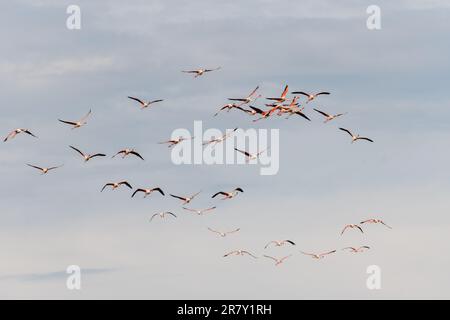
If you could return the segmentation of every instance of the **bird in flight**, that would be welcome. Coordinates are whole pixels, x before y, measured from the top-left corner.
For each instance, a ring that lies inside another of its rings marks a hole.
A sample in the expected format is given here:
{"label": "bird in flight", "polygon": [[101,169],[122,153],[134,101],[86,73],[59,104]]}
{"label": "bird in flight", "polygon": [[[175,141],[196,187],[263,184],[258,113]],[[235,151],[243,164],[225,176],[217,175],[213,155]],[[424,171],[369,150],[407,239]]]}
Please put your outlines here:
{"label": "bird in flight", "polygon": [[284,257],[280,259],[272,257],[273,256],[263,255],[265,257],[271,259],[275,261],[275,266],[277,266],[281,264],[287,259],[291,257],[293,255],[289,255]]}
{"label": "bird in flight", "polygon": [[69,147],[77,152],[83,157],[85,162],[87,162],[91,159],[95,157],[105,157],[106,155],[107,154],[99,153],[93,154],[91,155],[83,153],[83,152],[76,148],[72,146],[69,146]]}
{"label": "bird in flight", "polygon": [[348,129],[342,128],[338,128],[341,130],[348,133],[352,138],[352,143],[358,140],[365,140],[370,142],[374,142],[373,140],[366,137],[360,137],[362,136],[352,134]]}
{"label": "bird in flight", "polygon": [[138,102],[141,106],[141,109],[144,109],[150,106],[150,105],[155,103],[164,101],[163,99],[159,99],[151,101],[144,101],[138,98],[130,96],[128,96],[128,98]]}
{"label": "bird in flight", "polygon": [[336,252],[336,250],[334,250],[327,252],[318,254],[312,253],[308,253],[301,251],[300,252],[305,255],[311,256],[314,259],[322,259],[326,256]]}
{"label": "bird in flight", "polygon": [[392,229],[392,227],[391,227],[384,222],[383,220],[377,219],[370,219],[360,222],[360,224],[366,224],[364,223],[373,224],[382,224],[390,229]]}
{"label": "bird in flight", "polygon": [[286,101],[286,96],[288,92],[288,85],[286,85],[280,97],[274,97],[276,98],[272,97],[267,98],[265,99],[270,100],[277,101],[278,103],[282,103]]}
{"label": "bird in flight", "polygon": [[128,188],[132,189],[132,186],[126,181],[120,181],[122,182],[113,183],[109,183],[105,184],[101,190],[102,193],[103,191],[106,187],[111,186],[111,189],[114,190],[123,185],[127,186]]}
{"label": "bird in flight", "polygon": [[344,232],[348,229],[357,229],[362,233],[364,233],[362,229],[359,225],[355,224],[350,224],[346,225],[343,229],[341,233],[342,236]]}
{"label": "bird in flight", "polygon": [[317,109],[314,108],[312,109],[319,113],[323,115],[326,119],[325,118],[324,123],[326,123],[336,118],[346,114],[347,113],[343,113],[332,115],[326,113]]}
{"label": "bird in flight", "polygon": [[280,247],[288,243],[291,245],[296,245],[293,241],[289,240],[284,240],[280,241],[274,240],[275,241],[270,241],[270,242],[266,244],[265,249],[266,249],[272,244],[274,244],[276,247]]}
{"label": "bird in flight", "polygon": [[241,230],[240,229],[240,228],[235,229],[235,230],[223,232],[219,231],[213,229],[208,227],[208,230],[219,235],[221,236],[219,237],[225,237],[229,234],[235,233]]}
{"label": "bird in flight", "polygon": [[183,209],[194,213],[198,215],[202,215],[209,212],[217,208],[214,205],[213,207],[202,209],[193,209],[185,207],[182,207]]}
{"label": "bird in flight", "polygon": [[231,103],[227,103],[229,104],[226,104],[219,109],[214,115],[214,117],[218,115],[221,111],[226,110],[228,111],[226,112],[228,112],[234,108],[242,109],[240,107],[241,104],[237,105],[239,104]]}
{"label": "bird in flight", "polygon": [[223,195],[224,197],[220,200],[223,200],[230,199],[234,197],[240,192],[245,192],[239,187],[230,192],[220,191],[216,193],[211,197],[214,198],[218,195]]}
{"label": "bird in flight", "polygon": [[189,138],[185,138],[180,136],[180,137],[173,139],[167,141],[159,142],[159,144],[168,144],[168,148],[171,148],[176,145],[182,142],[187,140],[191,140],[195,138],[193,137]]}
{"label": "bird in flight", "polygon": [[21,133],[26,133],[31,136],[37,138],[32,132],[27,129],[18,128],[12,131],[4,138],[3,142],[5,142],[11,139],[15,138],[15,136]]}
{"label": "bird in flight", "polygon": [[196,78],[203,75],[203,74],[221,69],[221,67],[216,67],[218,68],[210,69],[205,69],[201,68],[196,70],[184,70],[181,72],[186,73],[190,73],[195,74],[194,78]]}
{"label": "bird in flight", "polygon": [[169,195],[175,198],[179,199],[183,201],[182,205],[184,205],[190,203],[197,195],[201,193],[201,191],[198,192],[188,197],[184,197],[171,194]]}
{"label": "bird in flight", "polygon": [[238,101],[243,102],[239,105],[247,104],[254,101],[260,97],[262,95],[259,95],[255,96],[256,92],[259,88],[259,86],[257,86],[247,97],[243,98],[228,98],[228,100],[233,101]]}
{"label": "bird in flight", "polygon": [[250,115],[262,114],[265,112],[259,108],[252,106],[248,106],[252,109],[251,110],[245,109],[239,106],[235,108],[245,112]]}
{"label": "bird in flight", "polygon": [[214,144],[213,146],[217,145],[217,144],[222,142],[232,135],[238,128],[236,128],[219,137],[210,139],[209,141],[206,141],[202,144],[205,145]]}
{"label": "bird in flight", "polygon": [[157,216],[161,218],[162,219],[166,217],[166,215],[169,215],[174,217],[175,218],[177,217],[174,213],[170,212],[161,212],[153,214],[151,218],[150,217],[150,222]]}
{"label": "bird in flight", "polygon": [[63,166],[64,165],[62,165],[51,167],[46,168],[33,165],[29,164],[26,164],[30,167],[37,169],[41,171],[41,174],[46,174],[50,171],[56,169],[57,169]]}
{"label": "bird in flight", "polygon": [[256,259],[257,259],[257,257],[249,252],[245,250],[235,250],[225,254],[223,257],[227,257],[231,255],[239,256],[248,255]]}
{"label": "bird in flight", "polygon": [[131,154],[132,155],[133,155],[140,158],[140,159],[144,160],[144,158],[137,152],[133,149],[123,149],[118,152],[113,156],[111,157],[113,158],[120,154],[122,155],[122,159]]}
{"label": "bird in flight", "polygon": [[348,247],[341,249],[344,250],[348,250],[353,253],[361,253],[365,251],[366,250],[370,249],[370,247],[368,246],[361,246],[357,248],[355,247]]}
{"label": "bird in flight", "polygon": [[315,94],[311,94],[301,91],[296,91],[294,92],[290,92],[293,94],[301,94],[307,96],[307,103],[313,100],[320,95],[328,95],[331,93],[327,92],[320,92]]}
{"label": "bird in flight", "polygon": [[164,196],[165,194],[162,189],[161,189],[158,187],[154,188],[147,189],[141,188],[140,188],[134,191],[131,197],[133,198],[137,193],[142,192],[145,194],[144,197],[145,198],[152,193],[152,192],[157,191],[163,195]]}
{"label": "bird in flight", "polygon": [[254,160],[258,158],[261,154],[267,150],[268,149],[265,149],[255,154],[252,154],[246,151],[238,149],[239,148],[233,148],[237,151],[245,155],[246,159],[247,162],[251,160]]}
{"label": "bird in flight", "polygon": [[71,125],[72,127],[72,129],[81,128],[79,127],[83,126],[87,124],[87,119],[91,114],[92,113],[90,109],[89,112],[82,118],[78,121],[69,121],[58,119],[60,122]]}

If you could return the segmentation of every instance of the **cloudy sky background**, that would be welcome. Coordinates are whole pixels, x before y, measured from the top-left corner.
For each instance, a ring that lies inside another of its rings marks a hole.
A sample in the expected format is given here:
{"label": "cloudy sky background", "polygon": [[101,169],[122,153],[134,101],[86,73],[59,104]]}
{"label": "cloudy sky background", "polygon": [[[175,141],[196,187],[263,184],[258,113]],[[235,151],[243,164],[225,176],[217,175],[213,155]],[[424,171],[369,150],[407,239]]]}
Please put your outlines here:
{"label": "cloudy sky background", "polygon": [[[226,1],[89,1],[23,0],[2,4],[0,75],[1,134],[5,135],[16,127],[27,127],[39,136],[38,141],[24,135],[0,146],[0,298],[104,298],[199,299],[400,298],[450,298],[449,215],[449,92],[449,1]],[[260,176],[258,166],[176,166],[171,163],[169,150],[156,142],[169,138],[175,128],[193,129],[193,120],[203,120],[203,128],[280,128],[280,170],[276,176]],[[259,84],[263,96],[277,96],[286,83],[293,90],[333,92],[311,104],[331,113],[348,112],[346,116],[324,125],[320,116],[307,109],[312,120],[275,118],[253,124],[249,116],[235,111],[211,117],[228,97],[245,95]],[[191,207],[219,206],[212,215],[200,217],[182,211],[179,201],[156,194],[146,199],[130,198],[130,191],[98,192],[105,182],[128,179],[136,187],[159,186],[168,193],[189,194],[203,190]],[[67,145],[71,144],[89,152],[104,152],[110,155],[125,147],[135,147],[147,159],[96,159],[86,165]],[[226,251],[241,248],[277,256],[293,253],[293,257],[276,269],[270,260],[241,257],[221,258]],[[354,232],[339,236],[342,226],[373,217],[381,218],[394,227],[393,231],[377,225],[367,226],[365,235]],[[82,268],[82,291],[67,291],[65,269],[74,263]],[[82,30],[72,32],[66,28],[66,7],[78,3],[82,12]],[[375,264],[382,268],[382,290],[372,291],[366,288],[366,267]],[[381,6],[382,30],[370,31],[366,28],[367,6],[373,4]],[[91,108],[94,112],[87,126],[75,131],[57,122],[57,118],[78,119]],[[230,201],[212,201],[211,194],[241,186],[245,193]],[[339,125],[375,139],[375,144],[362,142],[351,145]],[[222,66],[222,70],[194,79],[179,70],[201,67]],[[338,248],[338,254],[318,262],[300,254],[299,250],[319,252]],[[143,112],[127,96],[166,100]],[[297,247],[263,250],[267,241],[286,238],[296,241]],[[24,163],[50,166],[65,163],[64,168],[42,177]],[[178,219],[148,221],[152,213],[167,209],[178,214]],[[339,251],[349,245],[370,245],[372,250],[359,256]],[[208,232],[207,227],[227,230],[240,226],[241,232],[223,239]]]}

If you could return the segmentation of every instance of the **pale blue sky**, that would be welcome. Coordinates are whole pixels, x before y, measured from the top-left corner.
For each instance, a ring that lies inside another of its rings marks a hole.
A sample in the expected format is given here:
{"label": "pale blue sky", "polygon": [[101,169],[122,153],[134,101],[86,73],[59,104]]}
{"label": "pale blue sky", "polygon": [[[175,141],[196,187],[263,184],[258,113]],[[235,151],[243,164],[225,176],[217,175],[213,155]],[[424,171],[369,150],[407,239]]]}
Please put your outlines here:
{"label": "pale blue sky", "polygon": [[[449,215],[449,102],[449,1],[254,1],[100,1],[56,1],[21,0],[1,5],[0,105],[2,112],[0,126],[3,136],[15,127],[27,127],[39,136],[38,140],[22,136],[0,146],[0,298],[253,298],[257,299],[330,298],[450,298]],[[174,166],[167,148],[157,144],[178,128],[192,129],[194,120],[203,120],[203,128],[280,128],[280,172],[274,176],[260,176],[257,166]],[[227,97],[243,95],[259,84],[264,97],[277,95],[286,83],[293,90],[333,92],[312,105],[333,113],[348,112],[346,116],[326,125],[311,109],[305,111],[312,120],[275,118],[253,124],[245,114],[233,112],[211,117]],[[192,204],[193,208],[217,204],[218,210],[210,216],[197,217],[183,211],[175,199],[153,195],[148,199],[130,199],[129,191],[98,192],[105,182],[126,178],[135,186],[160,185],[167,193],[186,194],[204,190]],[[111,155],[123,147],[135,147],[147,160],[96,159],[86,165],[68,147],[69,143],[89,152],[104,152]],[[243,247],[260,255],[293,253],[293,257],[278,269],[265,259],[221,258],[226,251]],[[368,244],[374,249],[361,256],[339,253],[322,261],[313,261],[298,251],[319,251]],[[363,236],[355,232],[339,237],[342,226],[373,217],[380,217],[395,228],[391,230],[371,225]],[[81,292],[67,291],[63,271],[74,263],[84,269]],[[370,291],[365,287],[367,265],[378,264],[382,270],[382,290]],[[82,12],[82,30],[66,30],[66,6],[78,3]],[[366,7],[372,4],[381,6],[382,30],[370,32],[366,27]],[[91,107],[94,113],[87,126],[73,131],[57,122],[57,118],[78,119]],[[246,191],[230,202],[212,201],[210,194],[240,186]],[[336,129],[341,125],[374,139],[375,143],[350,144],[348,136]],[[166,100],[152,109],[140,111],[127,95]],[[222,66],[221,70],[194,80],[180,69]],[[24,164],[50,165],[65,163],[64,168],[43,177]],[[297,242],[297,247],[263,250],[268,241],[287,237]],[[170,210],[178,214],[178,219],[147,223],[152,214],[161,210]],[[220,229],[242,228],[240,233],[223,239],[208,233],[207,226]]]}

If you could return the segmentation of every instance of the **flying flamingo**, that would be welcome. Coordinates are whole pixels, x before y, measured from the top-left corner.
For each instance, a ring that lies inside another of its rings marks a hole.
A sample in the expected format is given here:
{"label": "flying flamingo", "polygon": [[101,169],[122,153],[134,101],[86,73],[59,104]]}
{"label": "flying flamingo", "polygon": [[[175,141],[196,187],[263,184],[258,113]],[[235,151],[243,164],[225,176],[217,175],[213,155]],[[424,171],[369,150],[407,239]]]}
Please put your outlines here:
{"label": "flying flamingo", "polygon": [[342,236],[344,232],[348,229],[357,229],[362,233],[364,233],[362,229],[359,225],[355,224],[350,224],[346,225],[343,229],[341,233]]}
{"label": "flying flamingo", "polygon": [[361,246],[357,248],[355,247],[348,247],[341,249],[344,250],[348,250],[353,253],[361,253],[365,251],[367,248],[367,250],[371,248],[368,246]]}
{"label": "flying flamingo", "polygon": [[127,186],[128,188],[132,189],[132,186],[126,181],[120,181],[122,182],[113,183],[109,183],[105,184],[101,190],[102,193],[103,191],[107,186],[111,186],[111,189],[114,190],[123,185]]}
{"label": "flying flamingo", "polygon": [[166,215],[169,215],[174,217],[175,218],[177,217],[174,213],[170,212],[161,212],[153,214],[151,218],[150,217],[150,222],[157,216],[161,218],[162,219],[166,217]]}
{"label": "flying flamingo", "polygon": [[132,97],[133,96],[128,96],[128,98],[133,100],[139,102],[141,106],[141,109],[144,109],[150,106],[150,105],[155,103],[164,101],[163,99],[159,99],[151,101],[144,101],[138,98]]}
{"label": "flying flamingo", "polygon": [[122,159],[129,155],[133,155],[140,158],[140,159],[144,160],[144,158],[138,153],[133,149],[123,149],[118,152],[113,156],[111,157],[113,158],[120,154],[122,155]]}
{"label": "flying flamingo", "polygon": [[220,191],[216,193],[212,196],[212,198],[216,197],[218,195],[223,195],[224,197],[220,200],[223,200],[230,199],[234,197],[240,192],[245,192],[240,188],[239,187],[233,190],[234,191],[228,192]]}
{"label": "flying flamingo", "polygon": [[265,98],[268,100],[272,100],[276,101],[280,103],[287,101],[286,96],[288,92],[288,85],[286,85],[280,97],[272,98]]}
{"label": "flying flamingo", "polygon": [[176,145],[184,141],[191,140],[195,138],[193,137],[189,138],[185,138],[180,136],[180,137],[168,140],[168,141],[159,142],[159,144],[168,144],[168,148],[171,148]]}
{"label": "flying flamingo", "polygon": [[175,198],[179,199],[183,201],[182,205],[184,205],[190,203],[197,195],[201,193],[201,191],[198,192],[188,197],[177,196],[172,194],[169,195]]}
{"label": "flying flamingo", "polygon": [[89,111],[83,118],[78,121],[68,121],[59,119],[57,120],[63,123],[71,125],[73,130],[74,129],[79,128],[87,124],[87,119],[91,114],[92,113],[90,109]]}
{"label": "flying flamingo", "polygon": [[256,160],[261,154],[267,150],[268,149],[265,149],[255,154],[252,154],[246,151],[235,148],[233,148],[237,151],[245,155],[246,159],[247,162],[251,160]]}
{"label": "flying flamingo", "polygon": [[214,233],[217,233],[221,237],[225,237],[229,234],[236,233],[236,232],[240,231],[240,228],[235,229],[235,230],[224,232],[219,231],[212,229],[208,227],[208,230]]}
{"label": "flying flamingo", "polygon": [[223,142],[225,140],[235,132],[238,128],[236,128],[231,131],[228,132],[220,137],[211,139],[212,140],[206,141],[202,144],[204,145],[208,145],[214,143],[214,146],[218,144],[219,143]]}
{"label": "flying flamingo", "polygon": [[154,188],[147,189],[141,188],[140,188],[134,191],[131,197],[133,198],[137,193],[141,192],[145,194],[144,197],[145,198],[152,193],[152,192],[157,191],[163,195],[163,196],[165,195],[163,191],[163,190],[158,187]]}
{"label": "flying flamingo", "polygon": [[257,259],[257,257],[249,252],[245,250],[236,250],[232,251],[228,253],[227,253],[222,257],[227,257],[231,255],[239,256],[243,256],[245,254],[250,256],[256,259]]}
{"label": "flying flamingo", "polygon": [[271,244],[273,244],[277,247],[280,247],[288,243],[291,245],[295,245],[295,243],[293,241],[289,240],[284,240],[280,241],[274,240],[276,241],[270,241],[265,247],[266,250]]}
{"label": "flying flamingo", "polygon": [[369,224],[378,224],[378,223],[382,224],[390,229],[392,229],[392,227],[391,227],[384,222],[383,220],[377,219],[370,219],[360,222],[360,224],[368,223]]}
{"label": "flying flamingo", "polygon": [[307,252],[300,251],[302,254],[311,256],[314,259],[322,259],[326,256],[336,252],[336,250],[334,250],[327,252],[318,254],[312,253],[305,253]]}
{"label": "flying flamingo", "polygon": [[46,174],[50,171],[56,169],[57,169],[63,166],[64,165],[62,165],[51,167],[46,168],[33,165],[29,164],[26,164],[30,167],[37,169],[41,171],[41,174]]}
{"label": "flying flamingo", "polygon": [[21,133],[26,133],[31,136],[37,138],[32,132],[27,129],[19,128],[16,129],[12,131],[4,138],[3,142],[5,142],[16,137],[16,135],[20,134]]}
{"label": "flying flamingo", "polygon": [[293,94],[301,94],[307,96],[307,103],[313,100],[320,95],[328,95],[331,93],[327,92],[320,92],[315,94],[311,94],[301,91],[296,91],[294,92],[290,92]]}
{"label": "flying flamingo", "polygon": [[191,70],[181,71],[184,73],[191,73],[195,74],[194,78],[196,78],[203,75],[203,74],[221,69],[221,67],[216,67],[218,68],[210,69],[205,69],[201,68],[196,70]]}
{"label": "flying flamingo", "polygon": [[226,104],[219,109],[214,115],[214,117],[218,115],[221,111],[226,110],[228,111],[226,112],[228,112],[234,108],[238,108],[239,109],[240,107],[241,106],[234,103],[229,103],[227,104]]}
{"label": "flying flamingo", "polygon": [[374,142],[374,141],[366,137],[360,137],[362,136],[352,134],[348,129],[342,128],[338,128],[341,130],[348,133],[352,138],[352,143],[358,140],[366,140],[370,142]]}
{"label": "flying flamingo", "polygon": [[91,159],[95,157],[105,157],[106,155],[107,154],[99,153],[93,154],[91,155],[83,153],[83,152],[76,148],[72,146],[69,146],[69,147],[77,152],[83,157],[85,162],[87,162]]}
{"label": "flying flamingo", "polygon": [[317,109],[314,108],[312,109],[319,113],[323,115],[326,119],[325,118],[324,123],[326,123],[336,118],[346,114],[347,113],[341,113],[333,115],[331,115]]}
{"label": "flying flamingo", "polygon": [[264,112],[264,111],[258,108],[253,106],[248,106],[252,109],[251,110],[245,109],[239,106],[240,107],[235,107],[238,109],[245,112],[250,115],[263,114]]}
{"label": "flying flamingo", "polygon": [[228,100],[233,101],[238,101],[243,102],[239,105],[247,104],[254,101],[260,97],[262,95],[254,96],[256,92],[259,88],[259,86],[257,86],[247,97],[243,98],[228,98]]}
{"label": "flying flamingo", "polygon": [[277,266],[281,264],[287,259],[291,257],[293,255],[289,255],[284,257],[280,259],[272,257],[273,256],[263,255],[265,257],[271,259],[275,261],[275,266]]}
{"label": "flying flamingo", "polygon": [[182,207],[183,209],[194,213],[198,215],[204,215],[202,214],[207,213],[217,208],[214,205],[213,207],[202,209],[193,209],[185,207]]}

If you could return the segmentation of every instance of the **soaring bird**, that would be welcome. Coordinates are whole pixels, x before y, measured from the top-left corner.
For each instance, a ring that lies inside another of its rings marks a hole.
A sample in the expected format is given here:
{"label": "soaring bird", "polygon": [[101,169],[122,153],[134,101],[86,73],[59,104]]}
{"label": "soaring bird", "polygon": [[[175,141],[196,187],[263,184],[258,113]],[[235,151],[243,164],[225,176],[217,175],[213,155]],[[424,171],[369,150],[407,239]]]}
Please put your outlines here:
{"label": "soaring bird", "polygon": [[266,249],[272,244],[273,244],[278,247],[280,247],[288,243],[291,245],[295,245],[295,243],[293,241],[289,240],[284,240],[280,241],[274,240],[275,241],[270,241],[270,242],[266,244],[265,249]]}
{"label": "soaring bird", "polygon": [[210,139],[209,141],[206,141],[202,144],[205,145],[214,144],[214,146],[217,144],[222,142],[232,135],[238,128],[236,128],[226,133],[219,137]]}
{"label": "soaring bird", "polygon": [[58,119],[60,122],[71,125],[73,130],[87,124],[87,118],[91,115],[92,111],[90,109],[89,112],[82,118],[78,121],[69,121]]}
{"label": "soaring bird", "polygon": [[256,92],[259,88],[259,86],[257,86],[247,97],[243,98],[228,98],[228,100],[233,101],[238,101],[243,102],[239,105],[247,104],[254,101],[262,95],[259,95],[255,96]]}
{"label": "soaring bird", "polygon": [[234,150],[239,152],[245,155],[247,161],[254,160],[258,158],[261,154],[267,150],[267,149],[257,152],[259,153],[252,154],[246,151],[238,149],[239,148],[234,148]]}
{"label": "soaring bird", "polygon": [[250,115],[262,114],[265,112],[259,108],[252,106],[248,106],[252,109],[251,110],[245,109],[239,106],[235,108],[245,112]]}
{"label": "soaring bird", "polygon": [[83,157],[85,162],[87,162],[91,159],[95,157],[104,157],[107,155],[102,153],[91,154],[93,155],[83,153],[83,152],[76,148],[72,146],[69,146],[69,147],[77,152]]}
{"label": "soaring bird", "polygon": [[317,109],[313,108],[315,111],[323,115],[326,119],[325,118],[324,123],[326,123],[336,118],[346,114],[347,113],[341,113],[333,115],[331,115]]}
{"label": "soaring bird", "polygon": [[29,164],[26,164],[30,167],[40,170],[42,174],[46,174],[50,171],[56,169],[57,169],[63,166],[63,165],[56,166],[52,167],[44,168],[46,167],[41,167]]}
{"label": "soaring bird", "polygon": [[235,230],[223,232],[212,229],[208,227],[208,230],[221,236],[221,237],[225,237],[229,234],[236,233],[236,232],[240,231],[240,228],[235,229]]}
{"label": "soaring bird", "polygon": [[169,215],[174,217],[175,218],[177,217],[174,213],[170,212],[161,212],[153,214],[151,218],[150,219],[150,223],[153,219],[153,218],[157,216],[161,218],[165,218],[166,215]]}
{"label": "soaring bird", "polygon": [[126,181],[120,181],[122,182],[113,183],[109,183],[105,184],[101,190],[102,193],[103,191],[107,186],[111,186],[112,190],[114,190],[123,185],[127,186],[128,188],[132,189],[132,186]]}
{"label": "soaring bird", "polygon": [[243,256],[245,254],[250,256],[256,259],[257,259],[257,257],[249,252],[245,250],[236,250],[232,251],[228,253],[227,253],[222,257],[227,257],[231,255],[234,255],[239,256],[237,255]]}
{"label": "soaring bird", "polygon": [[152,193],[152,192],[157,191],[163,195],[164,196],[165,194],[162,189],[161,189],[158,187],[154,188],[147,189],[141,188],[140,188],[134,191],[131,197],[133,198],[137,193],[141,192],[145,194],[144,197],[145,198]]}
{"label": "soaring bird", "polygon": [[21,133],[26,133],[31,136],[37,138],[32,132],[27,129],[19,128],[16,129],[12,131],[4,138],[3,142],[6,142],[7,140],[15,138],[16,136],[17,135]]}
{"label": "soaring bird", "polygon": [[151,101],[144,101],[138,98],[132,97],[133,96],[128,96],[128,98],[138,102],[141,105],[141,109],[144,109],[150,106],[150,105],[155,103],[164,101],[163,99],[159,99]]}
{"label": "soaring bird", "polygon": [[348,247],[341,249],[344,250],[348,250],[353,253],[359,253],[364,252],[367,248],[367,250],[371,248],[368,246],[361,246],[357,248],[355,247]]}
{"label": "soaring bird", "polygon": [[161,142],[158,143],[161,144],[168,144],[168,148],[171,148],[176,145],[182,142],[187,140],[191,140],[195,137],[187,138],[181,136],[177,138],[176,138]]}
{"label": "soaring bird", "polygon": [[202,68],[195,70],[185,70],[181,71],[184,73],[190,73],[195,74],[194,78],[196,78],[203,75],[203,74],[221,69],[220,65],[219,67],[212,69],[206,69]]}
{"label": "soaring bird", "polygon": [[218,115],[221,111],[226,110],[228,111],[226,112],[228,112],[234,108],[241,109],[240,104],[239,105],[234,103],[230,103],[223,105],[214,115],[214,117]]}
{"label": "soaring bird", "polygon": [[307,103],[313,100],[320,95],[328,95],[331,93],[327,92],[320,92],[315,94],[311,94],[301,91],[297,91],[293,92],[290,93],[294,94],[301,94],[307,96],[307,100],[308,99],[306,103]]}
{"label": "soaring bird", "polygon": [[286,101],[286,96],[288,92],[288,85],[286,85],[280,97],[274,97],[276,98],[270,97],[265,99],[269,100],[273,100],[279,102],[277,103],[282,103]]}
{"label": "soaring bird", "polygon": [[217,208],[214,205],[213,207],[202,209],[193,209],[185,207],[182,207],[183,209],[194,213],[198,215],[202,215],[209,212]]}
{"label": "soaring bird", "polygon": [[390,229],[392,229],[392,227],[391,227],[384,222],[383,220],[377,219],[370,219],[360,222],[360,224],[366,224],[364,223],[371,224],[382,224]]}
{"label": "soaring bird", "polygon": [[223,200],[230,199],[234,197],[240,192],[245,192],[239,187],[237,188],[236,188],[232,191],[229,192],[221,191],[218,192],[213,195],[212,198],[214,198],[218,195],[223,195],[224,197],[220,200]]}
{"label": "soaring bird", "polygon": [[307,252],[300,251],[302,254],[311,256],[314,259],[322,259],[326,256],[336,252],[336,250],[334,250],[327,252],[318,254],[312,253],[305,253]]}
{"label": "soaring bird", "polygon": [[183,202],[182,204],[184,205],[189,203],[199,194],[200,194],[201,191],[198,192],[192,195],[187,197],[179,196],[171,194],[169,195],[171,196],[178,199],[182,200]]}
{"label": "soaring bird", "polygon": [[348,133],[352,138],[352,143],[358,140],[366,140],[370,142],[374,142],[373,140],[366,137],[360,137],[362,136],[352,134],[348,129],[342,128],[338,128],[341,130]]}
{"label": "soaring bird", "polygon": [[362,229],[359,225],[355,224],[350,224],[346,225],[343,229],[341,233],[342,236],[344,232],[348,229],[357,229],[362,233],[364,233]]}
{"label": "soaring bird", "polygon": [[140,158],[142,160],[144,160],[144,158],[137,152],[133,149],[123,149],[118,152],[113,156],[111,157],[113,158],[120,154],[122,155],[122,159],[131,154],[132,155],[133,155]]}
{"label": "soaring bird", "polygon": [[275,258],[271,256],[266,255],[262,255],[265,257],[271,259],[275,261],[275,266],[277,266],[281,264],[287,259],[293,255],[289,255],[282,258],[281,259]]}

